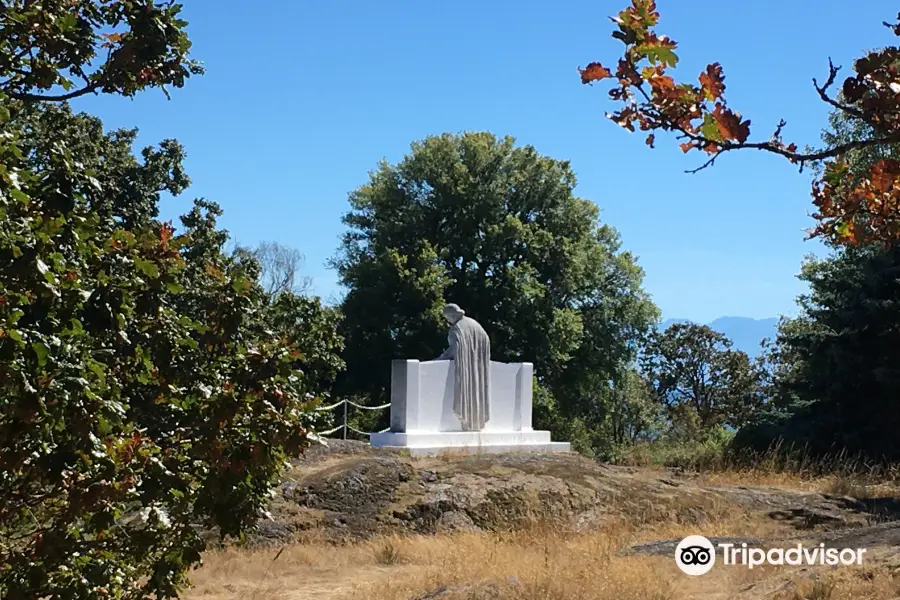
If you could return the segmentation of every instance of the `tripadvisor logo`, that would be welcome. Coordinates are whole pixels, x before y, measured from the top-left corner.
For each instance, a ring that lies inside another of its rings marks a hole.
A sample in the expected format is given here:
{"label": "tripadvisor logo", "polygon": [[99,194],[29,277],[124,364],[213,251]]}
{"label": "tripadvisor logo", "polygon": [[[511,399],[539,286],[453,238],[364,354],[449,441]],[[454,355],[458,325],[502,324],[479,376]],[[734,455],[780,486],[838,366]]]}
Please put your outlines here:
{"label": "tripadvisor logo", "polygon": [[747,544],[720,543],[715,546],[710,540],[702,536],[692,535],[683,539],[676,547],[675,558],[677,566],[685,573],[693,576],[707,574],[716,563],[717,547],[721,552],[722,564],[727,565],[744,565],[751,569],[763,565],[806,565],[810,566],[819,565],[835,566],[840,565],[861,565],[866,549],[839,548],[826,548],[823,542],[817,546],[805,547],[801,544],[787,548],[775,548],[767,549],[752,547]]}
{"label": "tripadvisor logo", "polygon": [[681,570],[685,573],[693,576],[705,574],[710,571],[715,564],[716,558],[715,549],[712,544],[707,538],[697,535],[692,535],[683,539],[676,548],[675,555],[676,563]]}

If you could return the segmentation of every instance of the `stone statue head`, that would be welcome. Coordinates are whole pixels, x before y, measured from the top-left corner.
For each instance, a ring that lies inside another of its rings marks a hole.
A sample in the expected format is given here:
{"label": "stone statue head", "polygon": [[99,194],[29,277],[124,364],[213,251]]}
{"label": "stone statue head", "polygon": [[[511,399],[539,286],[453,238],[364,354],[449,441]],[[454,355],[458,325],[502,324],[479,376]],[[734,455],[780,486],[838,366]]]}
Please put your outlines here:
{"label": "stone statue head", "polygon": [[443,307],[442,313],[445,319],[452,325],[456,324],[465,315],[465,311],[455,304],[451,303]]}

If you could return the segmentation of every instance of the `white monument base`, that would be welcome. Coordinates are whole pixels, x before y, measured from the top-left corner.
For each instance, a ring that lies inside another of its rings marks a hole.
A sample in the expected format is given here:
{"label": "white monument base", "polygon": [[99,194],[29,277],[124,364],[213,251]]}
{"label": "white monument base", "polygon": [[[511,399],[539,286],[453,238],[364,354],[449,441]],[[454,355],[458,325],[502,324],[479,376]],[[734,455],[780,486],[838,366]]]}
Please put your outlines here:
{"label": "white monument base", "polygon": [[536,431],[532,429],[532,387],[533,367],[531,363],[507,363],[491,362],[490,385],[490,417],[482,431],[464,431],[453,410],[455,363],[451,360],[421,362],[416,360],[395,360],[392,364],[391,407],[391,431],[370,434],[370,444],[375,447],[404,450],[414,455],[429,455],[447,452],[482,453],[517,452],[569,452],[570,443],[552,442],[550,431]]}
{"label": "white monument base", "polygon": [[549,431],[509,432],[484,431],[480,432],[444,432],[400,433],[388,432],[370,434],[370,444],[375,447],[408,451],[410,455],[419,456],[458,452],[467,453],[548,452],[567,452],[571,450],[569,442],[552,442]]}

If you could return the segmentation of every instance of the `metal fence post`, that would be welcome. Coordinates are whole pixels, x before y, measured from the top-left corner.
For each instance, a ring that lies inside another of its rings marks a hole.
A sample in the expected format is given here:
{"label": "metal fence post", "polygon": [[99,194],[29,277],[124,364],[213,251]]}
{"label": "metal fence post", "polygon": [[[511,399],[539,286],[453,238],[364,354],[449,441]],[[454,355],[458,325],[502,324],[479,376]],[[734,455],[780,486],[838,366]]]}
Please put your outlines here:
{"label": "metal fence post", "polygon": [[344,399],[343,406],[344,411],[343,434],[343,439],[346,440],[348,432],[348,403],[347,399]]}

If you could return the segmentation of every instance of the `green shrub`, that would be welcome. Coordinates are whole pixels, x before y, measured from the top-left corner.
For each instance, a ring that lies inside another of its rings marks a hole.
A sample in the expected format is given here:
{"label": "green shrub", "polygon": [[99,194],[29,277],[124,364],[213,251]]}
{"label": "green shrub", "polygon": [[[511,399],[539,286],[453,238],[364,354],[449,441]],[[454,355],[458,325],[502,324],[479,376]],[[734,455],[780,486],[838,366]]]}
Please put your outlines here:
{"label": "green shrub", "polygon": [[[314,419],[309,411],[323,374],[303,371],[335,364],[334,345],[309,342],[334,339],[333,319],[300,319],[296,328],[279,327],[257,279],[257,267],[222,252],[228,235],[217,227],[218,206],[200,199],[183,219],[181,232],[156,219],[160,194],[181,192],[189,182],[182,169],[183,149],[172,139],[142,152],[140,161],[131,153],[136,131],[104,132],[99,120],[40,102],[98,90],[129,95],[148,85],[180,86],[189,73],[200,72],[186,57],[189,44],[175,4],[78,0],[67,3],[6,3],[0,13],[6,44],[0,47],[0,293],[0,557],[0,598],[47,598],[173,598],[204,547],[197,527],[216,527],[225,535],[241,535],[258,519],[286,460],[306,446]],[[83,74],[89,82],[65,96],[52,96],[55,85],[73,89],[65,74]],[[110,58],[108,64],[87,65],[97,53]]]}

